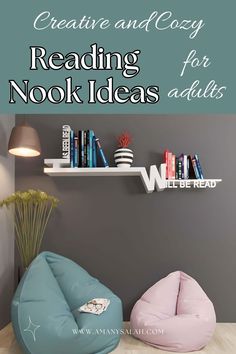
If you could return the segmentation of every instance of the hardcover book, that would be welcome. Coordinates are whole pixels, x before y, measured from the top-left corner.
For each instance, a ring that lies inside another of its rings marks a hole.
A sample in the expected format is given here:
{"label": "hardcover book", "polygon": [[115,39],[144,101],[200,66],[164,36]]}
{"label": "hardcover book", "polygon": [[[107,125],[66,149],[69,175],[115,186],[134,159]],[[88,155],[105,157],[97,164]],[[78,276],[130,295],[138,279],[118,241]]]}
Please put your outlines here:
{"label": "hardcover book", "polygon": [[178,158],[178,179],[183,179],[183,155],[180,155]]}
{"label": "hardcover book", "polygon": [[70,137],[71,127],[68,125],[63,125],[62,128],[62,158],[70,160],[70,148],[71,150],[70,143]]}
{"label": "hardcover book", "polygon": [[99,138],[95,138],[96,144],[100,155],[103,163],[104,167],[109,167],[109,165],[107,161],[102,148],[100,143]]}
{"label": "hardcover book", "polygon": [[70,132],[70,166],[73,167],[74,167],[74,132],[72,129]]}
{"label": "hardcover book", "polygon": [[93,130],[89,130],[89,166],[90,168],[93,167],[93,142],[94,132]]}
{"label": "hardcover book", "polygon": [[97,148],[95,135],[94,137],[93,135],[92,146],[93,162],[93,167],[97,167]]}
{"label": "hardcover book", "polygon": [[189,179],[196,179],[196,177],[193,165],[191,156],[189,155],[188,156],[189,173]]}
{"label": "hardcover book", "polygon": [[168,152],[167,163],[168,168],[167,175],[167,179],[172,179],[172,154],[169,150]]}
{"label": "hardcover book", "polygon": [[200,176],[197,165],[196,160],[193,156],[192,159],[192,163],[194,170],[194,174],[195,172],[196,179],[200,179]]}
{"label": "hardcover book", "polygon": [[171,173],[172,171],[171,175],[171,179],[175,179],[176,173],[176,157],[173,153],[172,155],[172,169]]}
{"label": "hardcover book", "polygon": [[166,179],[168,179],[168,150],[165,150],[164,153],[164,162],[166,165]]}
{"label": "hardcover book", "polygon": [[204,178],[201,165],[199,159],[198,155],[196,153],[194,156],[197,166],[198,171],[199,173],[200,179],[204,179]]}
{"label": "hardcover book", "polygon": [[183,155],[183,179],[188,179],[188,162],[187,155]]}
{"label": "hardcover book", "polygon": [[84,166],[82,167],[88,167],[87,162],[87,131],[83,131],[84,135],[83,133],[84,137]]}
{"label": "hardcover book", "polygon": [[73,162],[73,167],[78,167],[78,133],[74,135],[74,147]]}
{"label": "hardcover book", "polygon": [[79,167],[83,168],[84,166],[84,132],[85,131],[81,130],[79,132]]}

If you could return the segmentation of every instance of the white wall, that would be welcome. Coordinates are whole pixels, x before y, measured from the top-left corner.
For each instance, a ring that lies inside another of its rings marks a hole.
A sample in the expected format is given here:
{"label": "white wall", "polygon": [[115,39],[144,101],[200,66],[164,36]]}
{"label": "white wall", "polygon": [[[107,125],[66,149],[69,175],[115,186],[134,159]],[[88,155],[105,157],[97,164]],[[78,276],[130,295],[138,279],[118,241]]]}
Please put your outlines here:
{"label": "white wall", "polygon": [[[10,307],[14,286],[14,229],[13,222],[5,209],[0,209],[0,329],[6,325],[10,320]],[[15,191],[15,174],[14,157],[8,154],[7,147],[9,137],[11,130],[15,123],[15,117],[0,115],[0,201]]]}

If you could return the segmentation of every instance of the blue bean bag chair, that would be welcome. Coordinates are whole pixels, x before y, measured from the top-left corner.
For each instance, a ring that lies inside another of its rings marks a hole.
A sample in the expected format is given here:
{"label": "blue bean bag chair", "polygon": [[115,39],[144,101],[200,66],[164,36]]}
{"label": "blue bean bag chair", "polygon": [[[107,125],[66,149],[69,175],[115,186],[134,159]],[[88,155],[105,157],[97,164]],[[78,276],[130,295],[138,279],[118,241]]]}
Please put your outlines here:
{"label": "blue bean bag chair", "polygon": [[[109,353],[118,345],[122,326],[122,305],[120,299],[96,279],[92,277],[82,268],[70,260],[58,255],[48,252],[43,252],[34,260],[26,272],[19,285],[12,302],[12,323],[17,340],[26,354],[104,354]],[[78,308],[93,298],[106,298],[110,300],[110,304],[106,311],[99,315],[78,312]]]}

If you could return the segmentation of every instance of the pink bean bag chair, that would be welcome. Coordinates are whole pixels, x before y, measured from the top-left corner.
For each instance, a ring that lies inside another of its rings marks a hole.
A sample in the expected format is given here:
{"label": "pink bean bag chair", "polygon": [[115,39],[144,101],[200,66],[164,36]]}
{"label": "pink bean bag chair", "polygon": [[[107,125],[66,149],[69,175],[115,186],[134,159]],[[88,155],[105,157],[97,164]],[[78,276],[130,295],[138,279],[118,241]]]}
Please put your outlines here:
{"label": "pink bean bag chair", "polygon": [[163,278],[148,290],[135,305],[131,314],[131,328],[134,336],[146,343],[161,349],[169,351],[186,352],[199,350],[205,346],[210,340],[214,332],[216,324],[216,317],[214,308],[212,303],[200,286],[195,280],[186,274],[180,271],[176,271]]}

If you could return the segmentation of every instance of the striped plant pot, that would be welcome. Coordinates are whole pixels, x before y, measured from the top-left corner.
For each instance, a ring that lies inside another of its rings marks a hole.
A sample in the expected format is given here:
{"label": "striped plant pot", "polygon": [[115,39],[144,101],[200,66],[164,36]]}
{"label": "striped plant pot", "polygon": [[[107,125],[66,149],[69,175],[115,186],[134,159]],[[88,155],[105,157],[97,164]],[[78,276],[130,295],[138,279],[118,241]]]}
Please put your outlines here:
{"label": "striped plant pot", "polygon": [[131,149],[125,148],[120,148],[115,151],[114,156],[116,166],[122,168],[131,167],[131,166],[133,162],[133,152]]}

